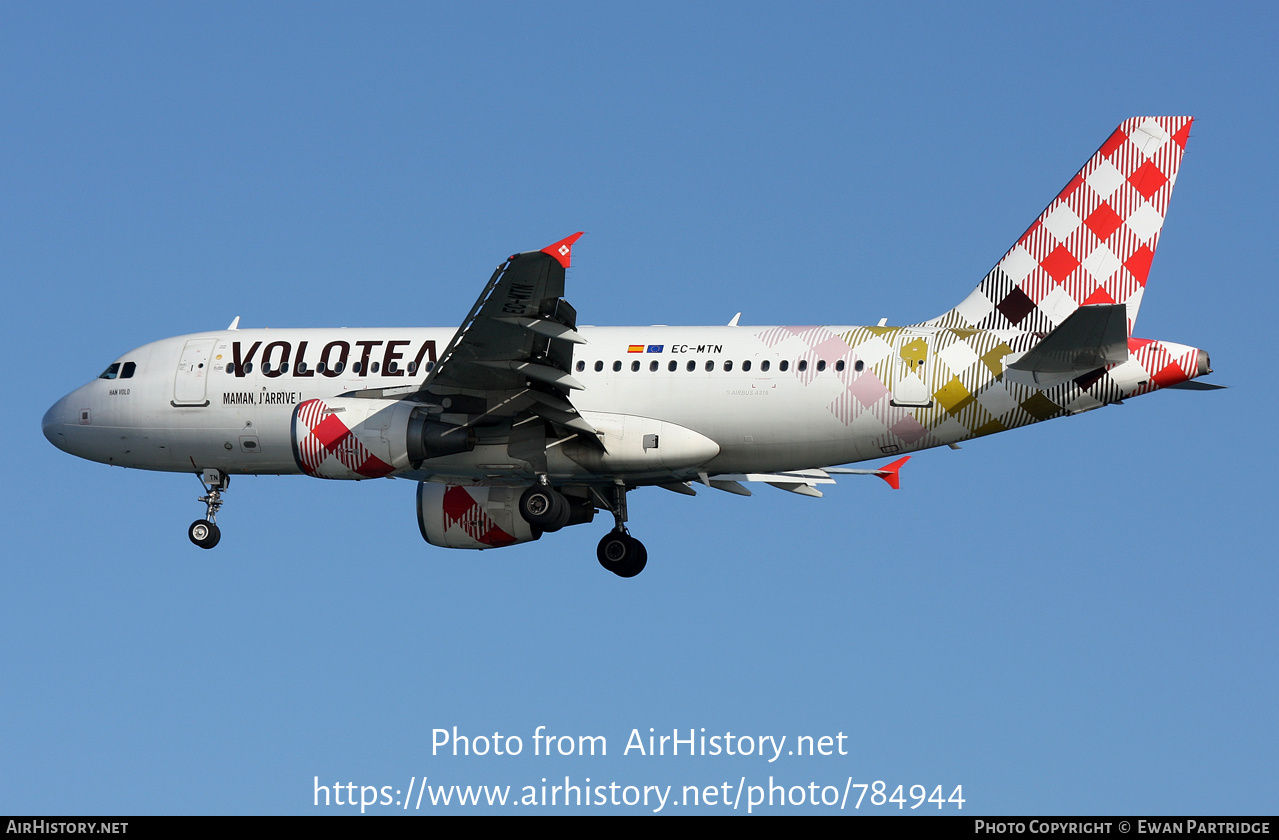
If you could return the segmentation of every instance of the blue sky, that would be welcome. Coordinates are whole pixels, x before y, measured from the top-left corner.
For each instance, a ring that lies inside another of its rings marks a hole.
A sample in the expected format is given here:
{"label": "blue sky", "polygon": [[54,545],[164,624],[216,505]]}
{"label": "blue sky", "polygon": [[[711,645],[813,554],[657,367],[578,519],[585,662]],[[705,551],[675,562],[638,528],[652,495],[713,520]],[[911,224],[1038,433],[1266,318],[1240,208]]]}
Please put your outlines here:
{"label": "blue sky", "polygon": [[[0,813],[342,813],[351,807],[314,807],[314,781],[404,789],[409,784],[537,785],[757,785],[964,785],[964,813],[1274,813],[1279,806],[1273,493],[1275,392],[1244,352],[1264,360],[1274,337],[1275,12],[1263,4],[912,5],[895,11],[838,4],[491,5],[474,8],[413,5],[8,5],[0,35],[0,267],[6,292],[10,407],[0,422],[16,448],[2,490]],[[922,321],[961,299],[1124,117],[1168,113],[1197,116],[1136,332],[1208,349],[1225,392],[1162,392],[1119,406],[915,456],[898,491],[850,476],[818,501],[766,489],[747,499],[704,489],[694,500],[652,489],[631,494],[631,530],[649,546],[648,570],[630,582],[603,573],[593,555],[608,518],[499,553],[447,552],[420,541],[408,482],[320,482],[298,477],[238,478],[227,495],[221,547],[206,554],[188,544],[184,527],[203,511],[193,476],[125,471],[69,458],[40,437],[43,410],[133,346],[242,319],[242,326],[455,326],[501,258],[582,229],[567,290],[585,324],[752,324]],[[630,731],[847,736],[843,757],[623,756]],[[433,729],[520,736],[521,756],[431,756]],[[533,757],[537,726],[557,734],[606,736],[607,757]]]}

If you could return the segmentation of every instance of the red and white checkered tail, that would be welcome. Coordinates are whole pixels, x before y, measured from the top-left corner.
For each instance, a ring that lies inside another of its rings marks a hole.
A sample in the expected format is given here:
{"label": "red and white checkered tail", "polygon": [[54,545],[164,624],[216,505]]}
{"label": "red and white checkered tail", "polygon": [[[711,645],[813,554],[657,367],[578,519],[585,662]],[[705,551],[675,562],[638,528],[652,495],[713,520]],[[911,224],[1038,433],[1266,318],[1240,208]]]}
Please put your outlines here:
{"label": "red and white checkered tail", "polygon": [[1134,117],[1123,122],[967,298],[952,310],[926,323],[946,327],[988,329],[1015,329],[1028,332],[1049,332],[1082,305],[1125,303],[1129,330],[1131,334],[1192,122],[1192,117]]}

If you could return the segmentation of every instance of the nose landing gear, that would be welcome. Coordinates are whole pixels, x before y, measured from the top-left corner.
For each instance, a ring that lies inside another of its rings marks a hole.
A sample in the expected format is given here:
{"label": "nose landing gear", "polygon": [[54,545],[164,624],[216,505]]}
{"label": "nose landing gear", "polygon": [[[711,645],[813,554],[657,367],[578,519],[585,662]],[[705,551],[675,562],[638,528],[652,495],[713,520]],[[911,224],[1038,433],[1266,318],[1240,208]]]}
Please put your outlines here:
{"label": "nose landing gear", "polygon": [[211,549],[217,545],[220,539],[220,530],[216,524],[216,514],[222,505],[221,493],[229,487],[229,476],[216,469],[205,469],[199,477],[207,495],[199,497],[197,501],[206,502],[206,518],[193,522],[188,529],[188,535],[193,544],[204,549]]}

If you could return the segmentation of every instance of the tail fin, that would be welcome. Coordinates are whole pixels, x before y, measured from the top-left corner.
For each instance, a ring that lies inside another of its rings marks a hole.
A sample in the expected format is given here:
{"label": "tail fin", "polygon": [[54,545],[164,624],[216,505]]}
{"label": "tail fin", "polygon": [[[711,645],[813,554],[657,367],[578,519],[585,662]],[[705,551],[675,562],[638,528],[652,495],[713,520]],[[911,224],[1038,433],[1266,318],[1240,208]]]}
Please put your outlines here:
{"label": "tail fin", "polygon": [[1129,335],[1136,320],[1148,274],[1193,119],[1189,117],[1134,117],[1123,122],[968,297],[953,309],[926,324],[953,328],[1014,329],[1030,332],[1050,332],[1082,305],[1125,303]]}

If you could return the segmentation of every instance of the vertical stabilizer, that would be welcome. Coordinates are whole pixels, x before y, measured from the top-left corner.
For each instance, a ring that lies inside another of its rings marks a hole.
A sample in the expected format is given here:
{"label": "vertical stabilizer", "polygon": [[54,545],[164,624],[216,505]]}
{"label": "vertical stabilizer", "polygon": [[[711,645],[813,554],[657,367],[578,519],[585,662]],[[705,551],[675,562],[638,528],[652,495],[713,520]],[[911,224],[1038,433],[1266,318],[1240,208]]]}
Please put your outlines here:
{"label": "vertical stabilizer", "polygon": [[926,323],[946,327],[1050,332],[1082,305],[1125,304],[1129,335],[1136,320],[1149,271],[1192,122],[1191,117],[1134,117],[1123,122],[967,298],[952,310]]}

